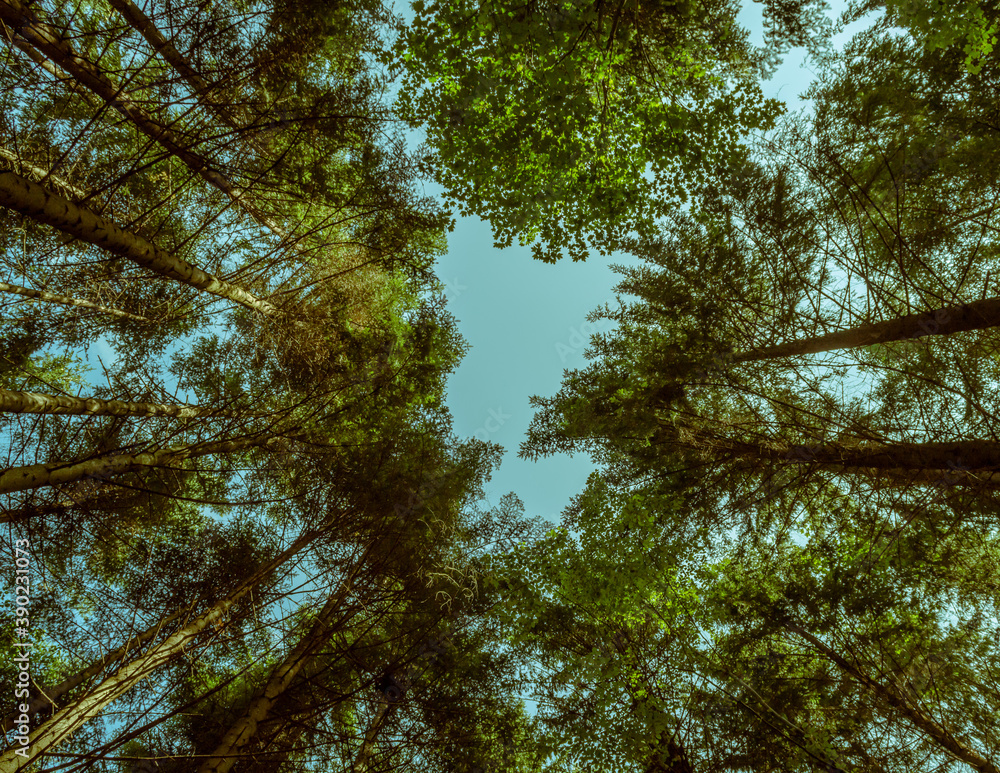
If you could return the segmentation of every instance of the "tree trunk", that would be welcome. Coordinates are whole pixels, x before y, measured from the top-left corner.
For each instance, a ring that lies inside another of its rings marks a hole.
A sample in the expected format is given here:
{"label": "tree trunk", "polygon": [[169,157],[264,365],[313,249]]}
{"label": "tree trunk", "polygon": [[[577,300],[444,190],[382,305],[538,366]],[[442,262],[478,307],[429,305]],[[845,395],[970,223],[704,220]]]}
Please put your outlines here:
{"label": "tree trunk", "polygon": [[[183,607],[127,641],[119,648],[101,657],[88,667],[74,675],[51,687],[39,689],[40,694],[30,701],[27,714],[33,715],[51,706],[72,690],[102,672],[110,665],[121,659],[134,650],[155,638],[165,626],[190,612],[190,607]],[[8,732],[15,724],[16,713],[3,718],[3,733]]]}
{"label": "tree trunk", "polygon": [[269,302],[259,299],[241,288],[219,279],[182,259],[170,254],[138,235],[124,230],[100,215],[67,200],[35,183],[12,172],[0,172],[0,204],[35,220],[47,224],[173,280],[235,302],[269,316],[277,315],[277,309]]}
{"label": "tree trunk", "polygon": [[383,697],[380,701],[379,707],[366,733],[365,738],[351,768],[350,773],[365,773],[368,768],[368,764],[371,754],[374,749],[377,736],[380,731],[391,708],[387,699]]}
{"label": "tree trunk", "polygon": [[279,235],[283,233],[279,226],[246,200],[223,174],[211,167],[207,159],[188,149],[184,138],[146,113],[141,107],[125,97],[121,88],[110,80],[98,66],[78,54],[58,29],[38,19],[32,10],[21,0],[0,0],[0,18],[15,29],[18,34],[64,70],[135,124],[140,130],[179,159],[194,172],[224,193],[236,204],[264,226]]}
{"label": "tree trunk", "polygon": [[934,741],[953,756],[981,773],[1000,773],[997,766],[956,738],[951,731],[934,721],[919,707],[912,704],[902,691],[893,686],[888,686],[874,680],[840,655],[815,636],[795,623],[786,623],[785,627],[811,644],[839,667],[896,710]]}
{"label": "tree trunk", "polygon": [[65,499],[49,504],[29,505],[15,509],[1,508],[0,523],[16,523],[47,515],[63,514],[77,505],[76,500]]}
{"label": "tree trunk", "polygon": [[888,488],[905,488],[916,485],[936,486],[942,488],[950,488],[956,486],[980,489],[984,491],[995,491],[1000,489],[1000,471],[971,471],[958,468],[921,470],[845,468],[839,469],[832,465],[828,470],[840,474],[865,473],[878,480],[879,485]]}
{"label": "tree trunk", "polygon": [[[28,42],[16,34],[5,35],[6,39],[20,50],[41,68],[47,72],[58,82],[62,84],[71,92],[78,96],[93,110],[99,110],[103,103],[82,85],[76,81],[68,74],[56,67]],[[6,20],[0,11],[0,20]]]}
{"label": "tree trunk", "polygon": [[40,291],[0,282],[0,291],[14,294],[40,301],[94,310],[106,314],[143,323],[150,322],[147,318],[122,311],[106,307],[92,302],[63,295]]}
{"label": "tree trunk", "polygon": [[306,546],[317,536],[319,532],[309,532],[302,536],[290,547],[239,585],[236,589],[206,612],[105,679],[93,690],[65,707],[32,733],[27,757],[16,754],[17,748],[11,748],[0,756],[0,773],[11,773],[31,763],[56,748],[87,721],[99,715],[108,704],[130,691],[134,686],[168,663],[198,639],[205,629],[221,620],[229,610],[276,569]]}
{"label": "tree trunk", "polygon": [[862,325],[849,330],[799,340],[733,356],[732,362],[738,364],[806,354],[811,354],[915,339],[933,335],[949,335],[960,332],[990,328],[1000,325],[1000,298],[989,298],[966,304],[950,306],[919,314],[913,314],[878,323]]}
{"label": "tree trunk", "polygon": [[346,580],[342,591],[331,596],[317,617],[315,624],[283,661],[272,673],[263,690],[252,702],[240,720],[230,728],[210,758],[198,768],[198,773],[228,773],[236,763],[241,750],[255,737],[260,724],[266,720],[275,704],[307,662],[329,639],[335,632],[330,626],[330,619],[341,606],[350,590],[350,586],[367,553],[355,564]]}
{"label": "tree trunk", "polygon": [[10,391],[0,388],[0,412],[65,415],[120,416],[140,417],[155,416],[178,418],[213,416],[225,416],[216,410],[181,404],[163,404],[71,397],[28,392]]}
{"label": "tree trunk", "polygon": [[229,453],[255,447],[265,447],[283,442],[283,438],[272,436],[263,437],[258,436],[231,440],[210,442],[175,448],[159,449],[143,452],[105,455],[77,462],[57,462],[12,468],[0,475],[0,494],[70,483],[88,479],[104,479],[145,468],[171,466],[186,459],[213,454]]}
{"label": "tree trunk", "polygon": [[949,473],[957,473],[956,480],[964,478],[969,473],[990,473],[1000,470],[1000,442],[985,440],[915,443],[840,442],[810,445],[783,444],[765,440],[755,442],[725,438],[685,422],[675,426],[669,421],[661,420],[661,428],[655,441],[687,449],[711,458],[722,456],[796,464],[819,465],[842,474],[865,471],[889,471],[893,477],[904,477],[908,471],[942,471],[941,479]]}
{"label": "tree trunk", "polygon": [[88,198],[88,193],[57,176],[52,175],[50,171],[25,161],[16,154],[1,146],[0,147],[0,158],[6,161],[13,167],[18,167],[12,171],[30,174],[38,179],[37,181],[47,180],[62,192],[79,199]]}
{"label": "tree trunk", "polygon": [[222,122],[242,135],[245,131],[225,104],[215,99],[211,87],[138,6],[129,0],[109,0],[109,4],[137,31],[143,36],[155,52],[171,65],[191,87],[202,103],[218,116]]}

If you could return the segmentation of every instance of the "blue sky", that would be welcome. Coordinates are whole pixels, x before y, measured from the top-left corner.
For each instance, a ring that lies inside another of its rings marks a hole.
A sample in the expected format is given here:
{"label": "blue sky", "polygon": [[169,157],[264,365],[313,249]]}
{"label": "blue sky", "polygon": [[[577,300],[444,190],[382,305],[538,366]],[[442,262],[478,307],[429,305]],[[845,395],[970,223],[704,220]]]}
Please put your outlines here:
{"label": "blue sky", "polygon": [[[524,501],[527,515],[543,517],[555,522],[573,495],[581,491],[594,466],[586,455],[562,455],[533,462],[517,459],[517,451],[532,417],[530,395],[551,396],[558,391],[564,369],[584,367],[587,338],[592,329],[585,318],[593,308],[615,300],[612,290],[618,279],[610,267],[613,263],[636,263],[633,257],[619,254],[605,259],[594,253],[585,263],[573,263],[567,259],[553,266],[532,260],[529,247],[494,248],[490,225],[476,217],[459,218],[454,232],[449,235],[449,253],[438,263],[437,274],[446,285],[450,310],[460,320],[460,329],[472,349],[449,381],[447,402],[455,417],[455,432],[462,437],[473,435],[501,444],[507,450],[502,465],[486,489],[491,505],[512,490]],[[792,112],[806,105],[798,96],[806,91],[815,73],[803,64],[805,50],[793,49],[764,89],[766,94],[784,100]],[[739,18],[758,45],[764,40],[760,4],[746,2]],[[846,4],[835,0],[829,13],[835,21]],[[435,196],[441,191],[436,185],[425,183],[426,192]],[[843,45],[850,34],[835,37],[834,45]],[[413,132],[411,139],[414,148],[421,136]]]}
{"label": "blue sky", "polygon": [[[457,219],[456,230],[449,235],[449,252],[438,262],[437,274],[445,285],[450,311],[459,319],[461,331],[472,349],[449,381],[447,402],[455,418],[455,433],[461,437],[473,436],[501,444],[506,450],[504,461],[487,487],[488,503],[496,505],[504,494],[512,490],[524,501],[527,514],[556,522],[573,495],[581,491],[594,466],[586,455],[562,455],[531,462],[518,459],[516,454],[532,417],[530,395],[550,396],[558,392],[564,369],[583,367],[587,363],[583,355],[591,332],[609,329],[606,322],[591,326],[586,320],[587,313],[605,303],[614,303],[613,287],[618,281],[611,264],[635,264],[635,258],[621,254],[603,258],[595,253],[585,262],[574,263],[566,259],[554,265],[532,260],[529,247],[494,248],[490,225],[474,216]],[[799,97],[812,81],[814,71],[803,65],[804,49],[791,50],[773,78],[764,83],[765,94],[784,100],[792,112],[806,105]],[[760,3],[747,2],[738,18],[757,45],[764,41]],[[115,356],[104,341],[96,341],[87,353],[91,380],[100,380],[99,355],[107,365]],[[845,2],[833,0],[829,14],[834,20],[844,8]],[[440,187],[426,181],[422,184],[427,195],[440,196]],[[422,141],[422,132],[407,134],[411,151]],[[851,35],[845,33],[834,40],[834,45],[842,45]],[[396,9],[409,16],[409,8]],[[854,33],[863,23],[850,28]]]}

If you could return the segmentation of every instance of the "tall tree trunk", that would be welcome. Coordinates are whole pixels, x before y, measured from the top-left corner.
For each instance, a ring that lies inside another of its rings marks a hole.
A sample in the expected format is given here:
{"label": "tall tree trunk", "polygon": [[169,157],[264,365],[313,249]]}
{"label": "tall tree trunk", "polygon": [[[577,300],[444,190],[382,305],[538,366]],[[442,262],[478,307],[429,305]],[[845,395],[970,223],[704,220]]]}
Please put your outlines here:
{"label": "tall tree trunk", "polygon": [[285,438],[273,436],[257,436],[230,440],[209,442],[175,448],[158,449],[142,452],[104,455],[77,462],[57,462],[12,468],[0,475],[0,494],[76,482],[87,479],[104,479],[146,468],[171,466],[187,459],[214,454],[230,453],[254,447],[265,447],[281,444]]}
{"label": "tall tree trunk", "polygon": [[30,764],[56,748],[87,721],[99,715],[108,704],[130,691],[135,685],[147,678],[176,657],[197,640],[208,627],[220,621],[231,608],[269,576],[273,571],[308,545],[320,532],[310,532],[303,535],[290,547],[243,582],[230,594],[196,619],[109,676],[90,692],[69,704],[34,731],[26,758],[17,754],[15,747],[0,755],[0,773],[11,773]]}
{"label": "tall tree trunk", "polygon": [[0,172],[0,204],[35,220],[47,224],[119,256],[130,260],[167,278],[240,304],[269,316],[278,314],[276,307],[240,288],[228,283],[165,251],[138,235],[124,230],[105,218],[65,199],[35,183],[12,172]]}
{"label": "tall tree trunk", "polygon": [[46,504],[27,505],[16,509],[0,508],[0,523],[16,523],[48,515],[61,515],[77,506],[77,502],[70,499],[62,499],[54,503]]}
{"label": "tall tree trunk", "polygon": [[1000,773],[998,767],[966,744],[957,739],[949,729],[936,722],[894,685],[886,685],[873,679],[818,638],[793,621],[784,625],[791,632],[806,640],[846,673],[850,675],[867,689],[905,717],[916,727],[950,754],[981,773]]}
{"label": "tall tree trunk", "polygon": [[143,323],[150,322],[147,318],[126,312],[110,308],[88,301],[67,296],[44,291],[40,291],[0,282],[0,291],[14,294],[40,301],[80,308],[90,309],[106,314]]}
{"label": "tall tree trunk", "polygon": [[959,332],[991,328],[1000,325],[1000,298],[989,298],[967,304],[948,306],[924,313],[908,315],[883,322],[863,325],[847,330],[785,343],[755,351],[737,354],[732,357],[732,363],[746,363],[792,356],[825,352],[914,339],[934,335],[949,335]]}
{"label": "tall tree trunk", "polygon": [[110,5],[137,31],[144,37],[153,50],[173,67],[185,80],[199,98],[201,103],[217,115],[222,122],[242,135],[245,130],[236,119],[226,104],[215,98],[214,90],[138,6],[129,0],[108,0]]}
{"label": "tall tree trunk", "polygon": [[683,422],[675,426],[669,421],[661,420],[662,427],[657,436],[657,442],[688,449],[710,458],[726,457],[770,461],[789,464],[810,464],[822,466],[843,474],[864,471],[890,471],[901,478],[909,471],[941,471],[945,473],[990,473],[1000,470],[1000,442],[985,440],[915,443],[882,443],[866,441],[825,443],[812,445],[786,444],[764,440],[758,441],[734,440]]}
{"label": "tall tree trunk", "polygon": [[980,489],[984,491],[995,491],[1000,489],[1000,471],[971,471],[959,468],[919,470],[889,469],[839,468],[832,466],[828,470],[840,474],[864,473],[878,480],[879,486],[895,489],[904,489],[913,485],[936,486],[942,488],[950,488],[955,486]]}
{"label": "tall tree trunk", "polygon": [[[58,68],[26,40],[8,30],[4,37],[26,55],[34,62],[70,91],[80,97],[91,109],[96,111],[101,108],[103,102],[99,100],[87,89],[68,74]],[[7,20],[0,14],[0,21]]]}
{"label": "tall tree trunk", "polygon": [[147,114],[141,107],[124,96],[122,88],[116,84],[95,64],[79,55],[70,43],[57,28],[39,19],[23,0],[0,0],[0,19],[15,28],[16,32],[56,64],[121,113],[145,134],[183,162],[190,169],[224,193],[238,206],[267,228],[280,235],[284,232],[279,226],[240,194],[226,176],[211,167],[208,160],[188,148],[189,143],[179,134]]}
{"label": "tall tree trunk", "polygon": [[[99,658],[89,666],[52,687],[39,688],[40,694],[29,702],[28,715],[33,715],[51,706],[57,706],[57,702],[70,691],[94,677],[119,660],[156,637],[169,624],[190,613],[191,607],[186,605],[133,637],[129,638],[124,644],[115,650]],[[8,732],[14,725],[17,712],[3,718],[3,732]]]}
{"label": "tall tree trunk", "polygon": [[350,586],[368,552],[363,555],[354,565],[340,592],[331,596],[318,615],[314,625],[289,654],[273,671],[263,690],[251,703],[242,717],[229,730],[211,756],[198,769],[198,773],[228,773],[236,763],[241,750],[256,736],[259,725],[265,721],[276,703],[305,665],[335,632],[331,625],[331,620],[350,591]]}
{"label": "tall tree trunk", "polygon": [[8,162],[12,167],[17,167],[12,171],[26,173],[36,177],[38,182],[47,181],[62,192],[79,199],[87,198],[88,193],[59,177],[52,175],[50,171],[25,161],[12,151],[0,146],[0,158]]}
{"label": "tall tree trunk", "polygon": [[21,413],[67,415],[150,417],[157,416],[179,418],[214,416],[225,417],[216,410],[181,404],[163,404],[62,396],[30,392],[10,391],[0,387],[0,413]]}
{"label": "tall tree trunk", "polygon": [[365,773],[368,769],[369,760],[374,749],[377,736],[384,724],[392,705],[383,696],[380,700],[380,705],[373,718],[360,749],[354,760],[350,773]]}

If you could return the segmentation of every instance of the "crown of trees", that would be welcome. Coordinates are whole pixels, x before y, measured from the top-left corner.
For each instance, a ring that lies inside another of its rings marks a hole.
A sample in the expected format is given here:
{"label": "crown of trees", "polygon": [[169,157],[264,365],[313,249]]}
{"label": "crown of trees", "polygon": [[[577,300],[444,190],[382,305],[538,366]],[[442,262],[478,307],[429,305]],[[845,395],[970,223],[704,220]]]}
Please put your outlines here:
{"label": "crown of trees", "polygon": [[[868,19],[869,27],[835,51],[823,2],[765,2],[765,46],[752,46],[733,2],[415,2],[409,22],[370,0],[206,3],[0,0],[0,439],[0,513],[12,559],[28,557],[31,604],[3,612],[5,649],[30,645],[31,683],[25,698],[0,697],[6,735],[0,770],[512,772],[1000,771],[997,584],[1000,469],[997,244],[997,8],[981,2],[855,2],[840,23]],[[539,397],[521,456],[587,451],[597,467],[554,529],[527,518],[513,493],[487,507],[483,487],[503,454],[498,446],[453,435],[444,384],[467,350],[432,270],[445,248],[451,207],[489,219],[499,245],[518,239],[543,260],[627,250],[639,261],[620,272],[616,302],[591,314],[611,323],[553,397]],[[810,111],[791,116],[760,87],[790,46],[806,47],[818,68]],[[409,155],[402,124],[424,128],[428,144]],[[422,175],[444,186],[444,205],[417,194]],[[5,685],[17,685],[18,662],[0,663]]]}

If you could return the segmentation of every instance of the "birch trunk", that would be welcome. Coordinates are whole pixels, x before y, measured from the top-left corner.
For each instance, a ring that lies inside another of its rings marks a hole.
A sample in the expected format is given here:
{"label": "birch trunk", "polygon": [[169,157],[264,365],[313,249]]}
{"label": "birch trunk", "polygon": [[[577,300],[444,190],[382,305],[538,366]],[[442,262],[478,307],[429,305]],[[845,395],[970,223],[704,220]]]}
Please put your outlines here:
{"label": "birch trunk", "polygon": [[229,453],[255,447],[266,447],[283,442],[283,438],[270,436],[203,443],[175,448],[159,449],[143,452],[105,455],[77,462],[59,462],[12,468],[0,474],[0,494],[76,482],[87,479],[104,479],[150,467],[172,466],[186,459],[214,454]]}
{"label": "birch trunk", "polygon": [[213,89],[147,16],[130,0],[108,0],[109,4],[138,32],[142,35],[153,50],[173,67],[191,87],[202,103],[218,116],[223,123],[242,134],[243,128],[231,113],[227,106],[214,98]]}
{"label": "birch trunk", "polygon": [[160,416],[164,417],[181,418],[211,416],[223,416],[218,411],[184,404],[161,404],[51,395],[39,393],[12,391],[0,388],[0,412],[65,415],[117,416],[144,417]]}
{"label": "birch trunk", "polygon": [[207,159],[188,149],[189,142],[176,132],[150,116],[138,105],[125,97],[121,86],[116,84],[94,63],[80,56],[57,28],[37,18],[32,9],[22,0],[0,0],[0,19],[15,28],[20,36],[79,82],[121,113],[141,131],[185,164],[190,169],[224,193],[238,206],[267,228],[280,235],[282,231],[278,225],[244,198],[226,176],[211,167]]}
{"label": "birch trunk", "polygon": [[[120,647],[96,660],[93,664],[74,675],[51,687],[38,688],[40,694],[29,702],[27,714],[33,715],[50,706],[56,707],[57,702],[70,691],[104,671],[108,666],[116,662],[137,648],[154,639],[165,626],[190,612],[190,607],[185,607],[158,621],[149,628],[128,640]],[[7,732],[15,725],[16,713],[3,718],[3,732]]]}
{"label": "birch trunk", "polygon": [[17,747],[9,749],[0,756],[0,773],[12,773],[22,767],[26,767],[64,742],[87,721],[99,715],[107,705],[128,692],[137,684],[171,661],[199,638],[206,628],[220,621],[229,610],[276,569],[306,546],[317,536],[319,532],[311,532],[302,536],[290,547],[238,586],[235,590],[209,610],[105,679],[93,690],[65,707],[33,732],[26,757],[16,753]]}
{"label": "birch trunk", "polygon": [[124,230],[102,216],[69,201],[35,183],[12,172],[0,172],[0,205],[6,207],[136,263],[167,278],[240,304],[269,316],[275,316],[278,310],[271,304],[234,285],[228,283],[165,251],[138,235]]}
{"label": "birch trunk", "polygon": [[950,306],[919,314],[908,315],[884,322],[862,325],[849,330],[804,339],[735,355],[732,363],[746,363],[799,355],[810,354],[910,340],[933,335],[949,335],[960,332],[990,328],[1000,325],[1000,298],[989,298],[966,304]]}
{"label": "birch trunk", "polygon": [[[15,34],[7,36],[7,40],[15,46],[68,90],[80,97],[93,111],[101,108],[101,103],[92,93],[66,73],[55,66],[26,40]],[[0,19],[6,19],[0,14]]]}
{"label": "birch trunk", "polygon": [[228,773],[237,762],[239,754],[256,735],[259,725],[266,720],[274,706],[307,662],[325,643],[335,633],[330,624],[332,617],[341,606],[350,589],[350,585],[360,566],[360,560],[351,571],[341,592],[331,596],[319,614],[314,625],[271,675],[263,690],[252,702],[241,719],[231,727],[211,756],[198,769],[198,773]]}
{"label": "birch trunk", "polygon": [[28,298],[45,302],[93,310],[113,316],[143,323],[150,322],[147,318],[107,307],[88,301],[58,294],[40,291],[0,282],[0,291],[19,295]]}
{"label": "birch trunk", "polygon": [[958,739],[949,729],[934,721],[920,707],[915,705],[896,687],[883,684],[874,680],[840,655],[815,636],[794,623],[786,623],[785,627],[791,632],[806,640],[844,671],[892,707],[951,755],[981,773],[1000,773],[1000,769],[976,751]]}
{"label": "birch trunk", "polygon": [[16,154],[1,146],[0,147],[0,158],[6,161],[13,167],[17,167],[23,172],[36,177],[37,181],[48,180],[57,188],[71,196],[81,199],[87,198],[89,193],[50,173],[50,171],[27,162],[22,159]]}

